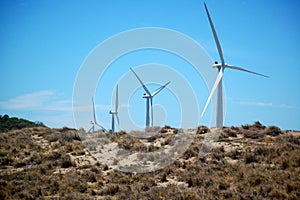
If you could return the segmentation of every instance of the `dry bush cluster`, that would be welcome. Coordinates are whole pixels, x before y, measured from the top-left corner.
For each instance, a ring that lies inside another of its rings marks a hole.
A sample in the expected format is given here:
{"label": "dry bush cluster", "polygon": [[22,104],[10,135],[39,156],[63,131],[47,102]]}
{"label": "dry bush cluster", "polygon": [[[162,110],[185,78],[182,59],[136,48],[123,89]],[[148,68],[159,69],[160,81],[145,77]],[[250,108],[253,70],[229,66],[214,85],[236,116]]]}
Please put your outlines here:
{"label": "dry bush cluster", "polygon": [[[18,130],[0,134],[0,199],[300,199],[300,135],[282,131],[276,126],[266,127],[256,122],[252,125],[244,125],[240,127],[226,127],[221,130],[220,138],[216,142],[216,146],[203,157],[199,157],[199,153],[203,140],[210,130],[205,126],[197,127],[195,141],[183,155],[176,161],[163,169],[151,173],[141,174],[125,173],[114,170],[97,162],[88,164],[75,163],[73,158],[88,156],[75,131],[67,128],[59,129],[51,129],[40,127]],[[176,134],[178,130],[170,127],[166,127],[157,130],[157,136],[142,141],[130,136],[124,132],[114,133],[109,133],[110,140],[118,143],[120,147],[133,151],[154,151],[155,149],[143,149],[146,142],[153,144],[159,140],[166,141],[171,134]]]}
{"label": "dry bush cluster", "polygon": [[[123,131],[119,132],[109,132],[107,135],[111,142],[115,142],[118,143],[118,147],[132,152],[144,152],[144,153],[157,151],[158,150],[169,144],[172,140],[173,135],[179,133],[177,132],[181,131],[175,128],[171,128],[170,126],[166,126],[162,128],[158,127],[148,128],[147,131],[151,130],[151,131],[155,130],[151,136],[144,138],[140,139],[142,138],[135,137]],[[144,134],[142,133],[144,132],[139,131],[134,131],[133,135],[138,133],[140,135]],[[156,143],[159,142],[159,146],[153,144],[155,144]]]}

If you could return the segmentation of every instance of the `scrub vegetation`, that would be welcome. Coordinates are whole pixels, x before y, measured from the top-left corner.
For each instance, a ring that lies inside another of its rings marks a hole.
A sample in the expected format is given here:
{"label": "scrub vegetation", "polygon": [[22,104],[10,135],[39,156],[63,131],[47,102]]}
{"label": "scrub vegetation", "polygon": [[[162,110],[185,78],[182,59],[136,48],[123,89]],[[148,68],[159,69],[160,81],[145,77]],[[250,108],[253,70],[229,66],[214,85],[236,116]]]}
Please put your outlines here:
{"label": "scrub vegetation", "polygon": [[[296,131],[283,131],[275,126],[267,127],[258,122],[251,125],[243,125],[239,127],[224,127],[221,131],[220,137],[216,140],[214,148],[203,156],[198,156],[206,135],[211,133],[210,129],[204,126],[199,126],[195,131],[195,140],[186,152],[175,162],[160,170],[151,173],[139,174],[120,172],[98,162],[83,146],[76,130],[65,127],[60,129],[52,129],[41,126],[8,131],[0,133],[0,199],[156,199],[300,199],[300,134]],[[175,129],[167,126],[157,130],[155,137],[146,140],[148,147],[144,145],[143,140],[131,137],[124,132],[114,133],[108,133],[111,141],[116,141],[120,147],[132,151],[150,152],[156,150],[156,146],[148,144],[160,140],[164,146],[168,144],[169,137],[183,130]]]}

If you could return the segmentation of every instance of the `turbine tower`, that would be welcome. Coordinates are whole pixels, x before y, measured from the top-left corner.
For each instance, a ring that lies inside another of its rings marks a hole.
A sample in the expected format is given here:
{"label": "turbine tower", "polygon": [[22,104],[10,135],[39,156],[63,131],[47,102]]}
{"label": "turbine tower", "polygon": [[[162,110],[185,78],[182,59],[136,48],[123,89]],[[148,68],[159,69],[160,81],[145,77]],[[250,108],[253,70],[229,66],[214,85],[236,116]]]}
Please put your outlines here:
{"label": "turbine tower", "polygon": [[218,128],[222,128],[223,126],[223,112],[222,83],[222,79],[224,72],[225,68],[228,68],[242,71],[262,76],[267,77],[269,76],[267,76],[238,67],[226,64],[224,59],[220,43],[218,39],[217,34],[215,29],[206,4],[204,3],[205,8],[208,18],[213,34],[214,38],[220,58],[221,62],[220,65],[216,60],[212,67],[217,68],[218,68],[218,74],[215,82],[210,93],[202,113],[201,116],[202,118],[212,97],[215,92],[216,89],[218,89],[217,94],[217,102],[216,121],[216,127]]}
{"label": "turbine tower", "polygon": [[150,105],[151,107],[151,128],[153,125],[153,97],[156,95],[170,83],[170,81],[166,83],[166,84],[162,86],[157,89],[151,94],[147,87],[146,87],[142,81],[134,71],[131,67],[130,69],[134,74],[144,89],[146,93],[144,93],[143,98],[147,99],[146,100],[146,127],[149,127],[150,125]]}
{"label": "turbine tower", "polygon": [[88,132],[91,133],[95,132],[95,126],[97,126],[101,128],[103,130],[101,131],[107,132],[105,128],[100,125],[97,121],[96,116],[95,106],[93,97],[92,96],[93,111],[93,119],[90,123],[92,124],[92,126],[89,130]]}
{"label": "turbine tower", "polygon": [[116,87],[116,92],[115,96],[116,94],[115,99],[116,97],[115,102],[115,107],[114,111],[110,110],[109,114],[113,115],[112,116],[112,120],[111,129],[114,133],[115,131],[115,118],[117,121],[117,125],[119,128],[119,124],[118,109],[118,102],[119,104],[118,99],[118,84]]}

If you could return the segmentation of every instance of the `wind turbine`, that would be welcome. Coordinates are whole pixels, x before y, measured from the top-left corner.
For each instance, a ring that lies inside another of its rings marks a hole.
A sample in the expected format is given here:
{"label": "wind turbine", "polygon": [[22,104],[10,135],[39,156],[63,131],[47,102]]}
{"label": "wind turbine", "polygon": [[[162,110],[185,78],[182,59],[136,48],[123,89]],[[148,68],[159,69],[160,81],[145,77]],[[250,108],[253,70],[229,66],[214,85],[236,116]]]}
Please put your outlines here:
{"label": "wind turbine", "polygon": [[222,78],[224,73],[224,69],[227,68],[238,70],[258,75],[266,77],[269,77],[267,76],[238,67],[226,64],[224,59],[220,43],[219,41],[211,18],[207,7],[205,3],[204,4],[205,8],[208,18],[213,34],[221,61],[220,65],[216,60],[212,67],[217,68],[218,68],[218,74],[215,82],[210,93],[202,113],[201,116],[202,118],[212,97],[215,92],[216,89],[218,89],[217,96],[217,101],[216,122],[216,127],[218,128],[222,128],[223,126],[223,109],[222,88]]}
{"label": "wind turbine", "polygon": [[146,93],[144,93],[143,98],[147,99],[146,100],[146,127],[149,127],[150,121],[150,108],[149,103],[151,106],[151,128],[153,125],[153,97],[156,95],[170,83],[170,81],[168,82],[164,85],[155,90],[152,94],[150,92],[145,85],[132,68],[129,69],[134,73],[134,74],[144,89]]}
{"label": "wind turbine", "polygon": [[100,125],[97,121],[96,117],[95,106],[93,97],[92,96],[93,111],[93,119],[90,123],[92,124],[92,126],[89,130],[88,132],[91,133],[95,132],[95,126],[97,126],[101,128],[104,132],[107,132],[105,128]]}
{"label": "wind turbine", "polygon": [[116,87],[116,94],[115,99],[116,97],[115,103],[115,107],[114,111],[110,110],[109,114],[113,115],[112,116],[112,120],[111,129],[114,133],[115,131],[115,117],[117,121],[117,126],[119,126],[119,122],[118,111],[118,102],[119,104],[118,99],[118,84]]}

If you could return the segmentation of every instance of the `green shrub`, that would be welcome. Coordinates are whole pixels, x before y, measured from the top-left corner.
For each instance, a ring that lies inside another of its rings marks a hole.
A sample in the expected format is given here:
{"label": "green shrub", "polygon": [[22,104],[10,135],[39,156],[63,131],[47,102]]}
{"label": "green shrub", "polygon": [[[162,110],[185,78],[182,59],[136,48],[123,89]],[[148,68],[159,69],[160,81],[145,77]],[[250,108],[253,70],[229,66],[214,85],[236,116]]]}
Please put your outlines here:
{"label": "green shrub", "polygon": [[32,122],[28,120],[23,119],[14,117],[10,117],[7,115],[0,115],[0,132],[6,132],[10,130],[26,128],[37,127],[41,127],[39,126],[45,127],[45,125],[41,122]]}

